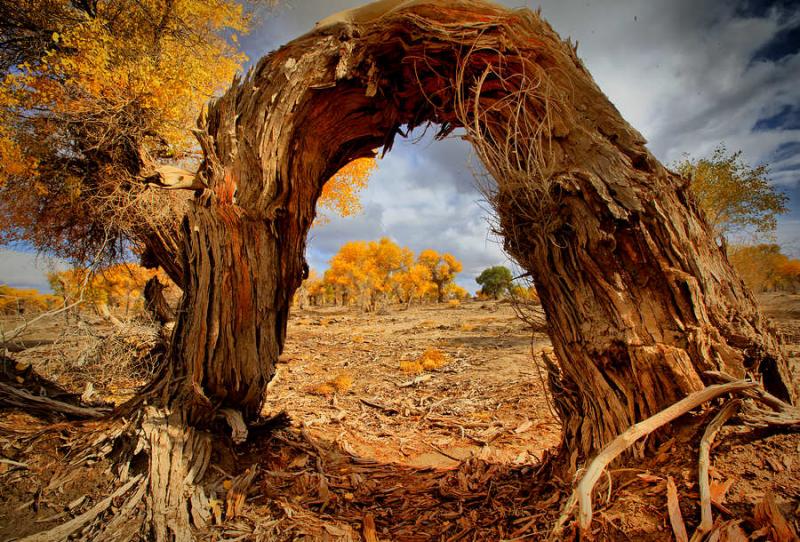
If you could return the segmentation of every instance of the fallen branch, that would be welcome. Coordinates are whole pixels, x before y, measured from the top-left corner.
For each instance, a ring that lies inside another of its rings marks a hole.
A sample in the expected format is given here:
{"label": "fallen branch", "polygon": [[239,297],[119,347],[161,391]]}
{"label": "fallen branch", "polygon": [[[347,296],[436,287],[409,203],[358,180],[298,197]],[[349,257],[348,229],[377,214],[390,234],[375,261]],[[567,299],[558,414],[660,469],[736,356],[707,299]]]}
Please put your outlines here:
{"label": "fallen branch", "polygon": [[36,396],[24,390],[18,389],[7,384],[0,382],[0,405],[15,407],[26,409],[35,408],[44,409],[50,412],[55,411],[70,416],[81,418],[92,418],[97,419],[102,418],[108,414],[109,410],[94,408],[83,407],[42,396]]}
{"label": "fallen branch", "polygon": [[698,467],[699,489],[701,504],[701,521],[691,538],[693,542],[701,540],[706,533],[710,532],[713,526],[713,520],[710,491],[709,475],[711,446],[716,435],[721,428],[736,412],[742,404],[741,399],[732,399],[723,407],[706,428],[700,444]]}
{"label": "fallen branch", "polygon": [[114,499],[124,494],[142,478],[141,473],[123,485],[110,495],[82,514],[69,521],[49,530],[31,535],[20,540],[19,542],[60,542],[67,539],[73,533],[93,520],[111,506]]}
{"label": "fallen branch", "polygon": [[737,381],[723,384],[712,385],[690,395],[648,418],[630,427],[618,436],[602,450],[598,454],[589,464],[582,478],[565,505],[563,511],[551,533],[551,540],[559,537],[576,504],[579,506],[578,524],[581,531],[585,532],[589,529],[593,515],[591,493],[597,481],[607,466],[622,453],[642,437],[651,433],[700,405],[725,393],[738,392],[756,387],[759,383],[747,381]]}

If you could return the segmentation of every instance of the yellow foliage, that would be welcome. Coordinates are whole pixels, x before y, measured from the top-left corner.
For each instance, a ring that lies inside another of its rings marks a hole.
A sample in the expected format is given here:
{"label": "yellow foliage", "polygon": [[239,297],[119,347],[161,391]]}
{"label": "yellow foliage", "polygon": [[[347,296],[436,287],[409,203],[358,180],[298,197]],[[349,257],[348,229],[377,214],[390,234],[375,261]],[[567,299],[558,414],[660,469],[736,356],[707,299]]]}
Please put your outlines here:
{"label": "yellow foliage", "polygon": [[369,178],[376,166],[376,160],[372,158],[361,158],[351,162],[338,171],[323,187],[318,204],[323,209],[344,217],[353,215],[361,211],[359,196],[360,192],[367,186]]}
{"label": "yellow foliage", "polygon": [[729,260],[751,290],[757,292],[781,290],[796,291],[800,288],[800,260],[790,258],[782,253],[778,245],[770,244],[761,244],[759,245],[746,245],[734,246],[729,249]]}
{"label": "yellow foliage", "polygon": [[328,397],[334,394],[336,390],[332,384],[326,382],[315,385],[308,389],[308,393],[315,395]]}
{"label": "yellow foliage", "polygon": [[410,250],[399,246],[388,238],[383,238],[378,241],[354,241],[345,243],[331,260],[330,268],[326,271],[324,281],[338,290],[343,298],[343,304],[355,302],[367,310],[374,310],[380,301],[387,299],[394,289],[396,275],[409,268],[414,257]]}
{"label": "yellow foliage", "polygon": [[35,289],[24,289],[14,288],[4,284],[0,284],[0,314],[14,314],[32,311],[37,312],[49,310],[57,307],[61,301],[59,297],[48,294],[44,294]]}
{"label": "yellow foliage", "polygon": [[418,258],[418,263],[424,266],[429,270],[432,282],[436,288],[434,292],[438,302],[444,302],[447,295],[447,289],[452,283],[458,273],[462,271],[463,267],[462,263],[449,253],[441,254],[432,249],[422,250]]}
{"label": "yellow foliage", "polygon": [[448,356],[444,353],[436,349],[428,349],[417,360],[425,370],[433,370],[438,369],[445,365],[449,360]]}
{"label": "yellow foliage", "polygon": [[198,155],[197,142],[192,133],[198,115],[207,100],[225,89],[247,58],[239,48],[237,35],[250,31],[253,3],[234,0],[95,0],[88,2],[65,0],[30,0],[4,15],[8,23],[4,28],[4,71],[0,81],[0,241],[24,239],[40,247],[80,259],[87,256],[85,243],[104,242],[98,230],[129,237],[141,223],[122,213],[132,213],[131,204],[141,186],[136,180],[143,157],[172,162],[196,162]]}
{"label": "yellow foliage", "polygon": [[400,370],[407,373],[415,374],[419,374],[425,371],[432,371],[440,368],[449,362],[449,357],[444,352],[432,348],[427,350],[415,360],[404,360],[400,361],[399,366]]}
{"label": "yellow foliage", "polygon": [[351,241],[343,244],[330,261],[330,266],[321,281],[309,279],[301,286],[305,293],[317,292],[316,299],[344,305],[355,304],[368,311],[374,310],[384,303],[393,300],[409,305],[413,300],[429,298],[444,301],[448,299],[467,299],[470,293],[453,282],[455,275],[463,269],[461,263],[448,253],[442,255],[431,249],[422,251],[415,264],[413,251],[406,247],[402,247],[385,237],[377,241]]}
{"label": "yellow foliage", "polygon": [[762,234],[770,234],[775,231],[777,215],[786,212],[787,195],[777,192],[767,179],[768,169],[766,165],[751,167],[743,160],[741,151],[729,153],[723,144],[715,149],[710,157],[694,160],[687,158],[678,164],[676,169],[684,177],[690,180],[690,187],[705,213],[707,219],[718,235],[726,235],[732,232],[750,229]]}
{"label": "yellow foliage", "polygon": [[48,275],[49,282],[56,293],[66,300],[73,301],[81,296],[85,302],[97,305],[103,304],[115,309],[123,310],[126,314],[143,310],[144,306],[143,292],[146,282],[156,275],[162,283],[171,283],[170,279],[161,271],[151,270],[132,263],[123,263],[102,268],[87,277],[87,270],[79,269],[73,269]]}
{"label": "yellow foliage", "polygon": [[424,369],[421,363],[415,360],[413,361],[400,361],[399,366],[401,371],[412,374],[417,374],[422,373]]}
{"label": "yellow foliage", "polygon": [[351,387],[353,383],[353,378],[351,374],[345,372],[338,375],[334,378],[325,382],[317,384],[309,388],[308,392],[313,395],[326,396],[330,396],[336,393],[342,394],[347,392]]}
{"label": "yellow foliage", "polygon": [[330,383],[339,393],[344,393],[349,390],[353,383],[353,377],[348,373],[342,373],[333,379]]}

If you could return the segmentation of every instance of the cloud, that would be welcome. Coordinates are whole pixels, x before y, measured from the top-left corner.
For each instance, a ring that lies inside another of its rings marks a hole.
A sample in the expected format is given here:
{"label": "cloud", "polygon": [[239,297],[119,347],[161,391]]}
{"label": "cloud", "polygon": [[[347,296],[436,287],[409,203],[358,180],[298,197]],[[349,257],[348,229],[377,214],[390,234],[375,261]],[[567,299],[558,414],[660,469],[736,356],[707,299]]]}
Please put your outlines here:
{"label": "cloud", "polygon": [[[600,0],[524,2],[508,0],[507,6],[541,7],[543,15],[561,35],[580,42],[578,52],[591,73],[625,118],[649,140],[648,146],[661,161],[669,165],[687,153],[697,157],[706,155],[722,141],[731,150],[741,149],[750,164],[770,163],[772,181],[791,196],[791,213],[779,221],[777,238],[789,248],[800,243],[800,128],[799,124],[800,92],[796,74],[800,72],[800,8],[790,0],[759,1],[685,0],[658,2],[639,0]],[[354,239],[374,239],[385,235],[416,250],[429,247],[453,253],[466,263],[460,283],[474,290],[474,277],[485,267],[507,261],[498,244],[488,234],[487,215],[469,169],[469,146],[457,138],[435,143],[427,136],[418,143],[400,142],[381,164],[364,195],[364,214],[337,220],[312,232],[309,248],[309,262],[320,270],[343,242]],[[315,22],[335,12],[362,4],[361,0],[292,0],[265,20],[263,27],[243,42],[254,60],[290,39],[310,30]]]}
{"label": "cloud", "polygon": [[0,248],[0,283],[7,284],[13,287],[24,288],[34,288],[44,292],[51,292],[47,277],[47,272],[65,270],[68,266],[64,261],[54,258],[39,256],[33,253]]}

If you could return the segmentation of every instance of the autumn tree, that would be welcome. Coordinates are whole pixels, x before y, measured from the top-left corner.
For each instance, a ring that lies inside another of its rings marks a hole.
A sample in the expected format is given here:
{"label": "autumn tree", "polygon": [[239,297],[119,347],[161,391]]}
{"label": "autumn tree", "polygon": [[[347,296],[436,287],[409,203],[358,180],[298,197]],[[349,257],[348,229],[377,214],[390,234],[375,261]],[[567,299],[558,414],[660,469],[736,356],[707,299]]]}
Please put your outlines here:
{"label": "autumn tree", "polygon": [[60,301],[59,297],[49,294],[43,293],[35,289],[29,288],[15,288],[5,284],[0,284],[0,314],[9,315],[16,315],[31,312],[39,312],[51,309],[58,305]]}
{"label": "autumn tree", "polygon": [[329,269],[325,272],[325,281],[339,289],[343,298],[343,304],[347,304],[350,300],[355,300],[365,311],[372,311],[393,292],[396,277],[408,271],[413,261],[413,253],[407,248],[401,247],[385,236],[378,241],[354,241],[345,243],[331,260]]}
{"label": "autumn tree", "polygon": [[446,295],[446,288],[454,279],[457,274],[462,271],[463,267],[461,263],[451,254],[447,253],[441,254],[432,249],[426,249],[421,252],[418,257],[418,263],[426,267],[431,275],[431,281],[436,285],[436,296],[437,302],[441,303],[445,301]]}
{"label": "autumn tree", "polygon": [[759,244],[757,245],[734,245],[728,251],[729,259],[750,289],[755,292],[776,291],[776,290],[795,291],[800,285],[800,260],[790,258],[782,252],[780,246],[776,244]]}
{"label": "autumn tree", "polygon": [[482,271],[480,275],[476,278],[476,282],[481,286],[481,292],[483,295],[498,299],[503,295],[510,292],[513,277],[510,270],[504,266],[493,266]]}
{"label": "autumn tree", "polygon": [[407,309],[415,299],[422,299],[431,289],[435,287],[431,279],[431,272],[428,267],[420,263],[415,263],[406,269],[395,274],[393,282],[394,282],[395,295],[400,303],[404,303]]}
{"label": "autumn tree", "polygon": [[192,164],[198,160],[198,148],[191,130],[204,103],[227,85],[246,58],[239,50],[237,36],[249,30],[252,12],[233,0],[138,0],[74,2],[67,0],[33,0],[25,2],[2,1],[0,56],[3,72],[0,90],[0,241],[27,241],[39,249],[79,261],[122,255],[129,246],[146,253],[151,264],[162,266],[177,283],[182,275],[178,258],[179,226],[188,195],[155,189],[151,186],[180,180],[182,170],[172,167],[158,168],[163,162]]}
{"label": "autumn tree", "polygon": [[52,290],[64,299],[65,304],[80,298],[88,305],[93,307],[98,314],[114,322],[117,316],[127,317],[140,314],[144,309],[144,292],[147,282],[155,276],[163,282],[168,282],[169,278],[162,272],[145,268],[134,263],[122,263],[102,267],[92,270],[77,268],[48,274],[48,280]]}
{"label": "autumn tree", "polygon": [[777,216],[787,211],[787,196],[777,191],[768,179],[768,166],[763,164],[755,167],[749,165],[742,157],[742,151],[729,153],[724,145],[719,145],[707,158],[693,159],[688,157],[677,164],[677,171],[690,181],[690,188],[705,212],[706,217],[718,237],[726,237],[735,233],[752,232],[756,234],[772,234],[776,228]]}

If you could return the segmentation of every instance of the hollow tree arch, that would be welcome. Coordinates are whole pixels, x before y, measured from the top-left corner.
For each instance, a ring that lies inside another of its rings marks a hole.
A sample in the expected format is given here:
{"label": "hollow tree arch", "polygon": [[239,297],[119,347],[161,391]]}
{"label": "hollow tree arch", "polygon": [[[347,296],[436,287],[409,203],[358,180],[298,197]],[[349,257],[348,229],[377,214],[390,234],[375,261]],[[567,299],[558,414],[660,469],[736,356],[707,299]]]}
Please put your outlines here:
{"label": "hollow tree arch", "polygon": [[472,0],[383,1],[333,17],[260,61],[254,70],[211,105],[197,132],[206,157],[197,175],[208,188],[198,192],[183,223],[184,296],[177,323],[166,382],[176,381],[171,403],[180,405],[191,423],[204,420],[219,406],[240,410],[249,418],[256,416],[285,337],[289,303],[305,272],[304,248],[323,183],[343,165],[382,146],[388,149],[401,129],[434,122],[444,134],[463,126],[497,185],[492,197],[507,250],[534,278],[547,318],[560,369],[557,398],[564,422],[565,445],[575,459],[592,453],[625,428],[704,385],[703,371],[721,370],[739,377],[749,372],[762,378],[767,389],[781,398],[793,397],[786,364],[752,297],[732,269],[689,192],[687,182],[662,166],[646,149],[643,137],[627,124],[591,78],[572,48],[535,14]]}

